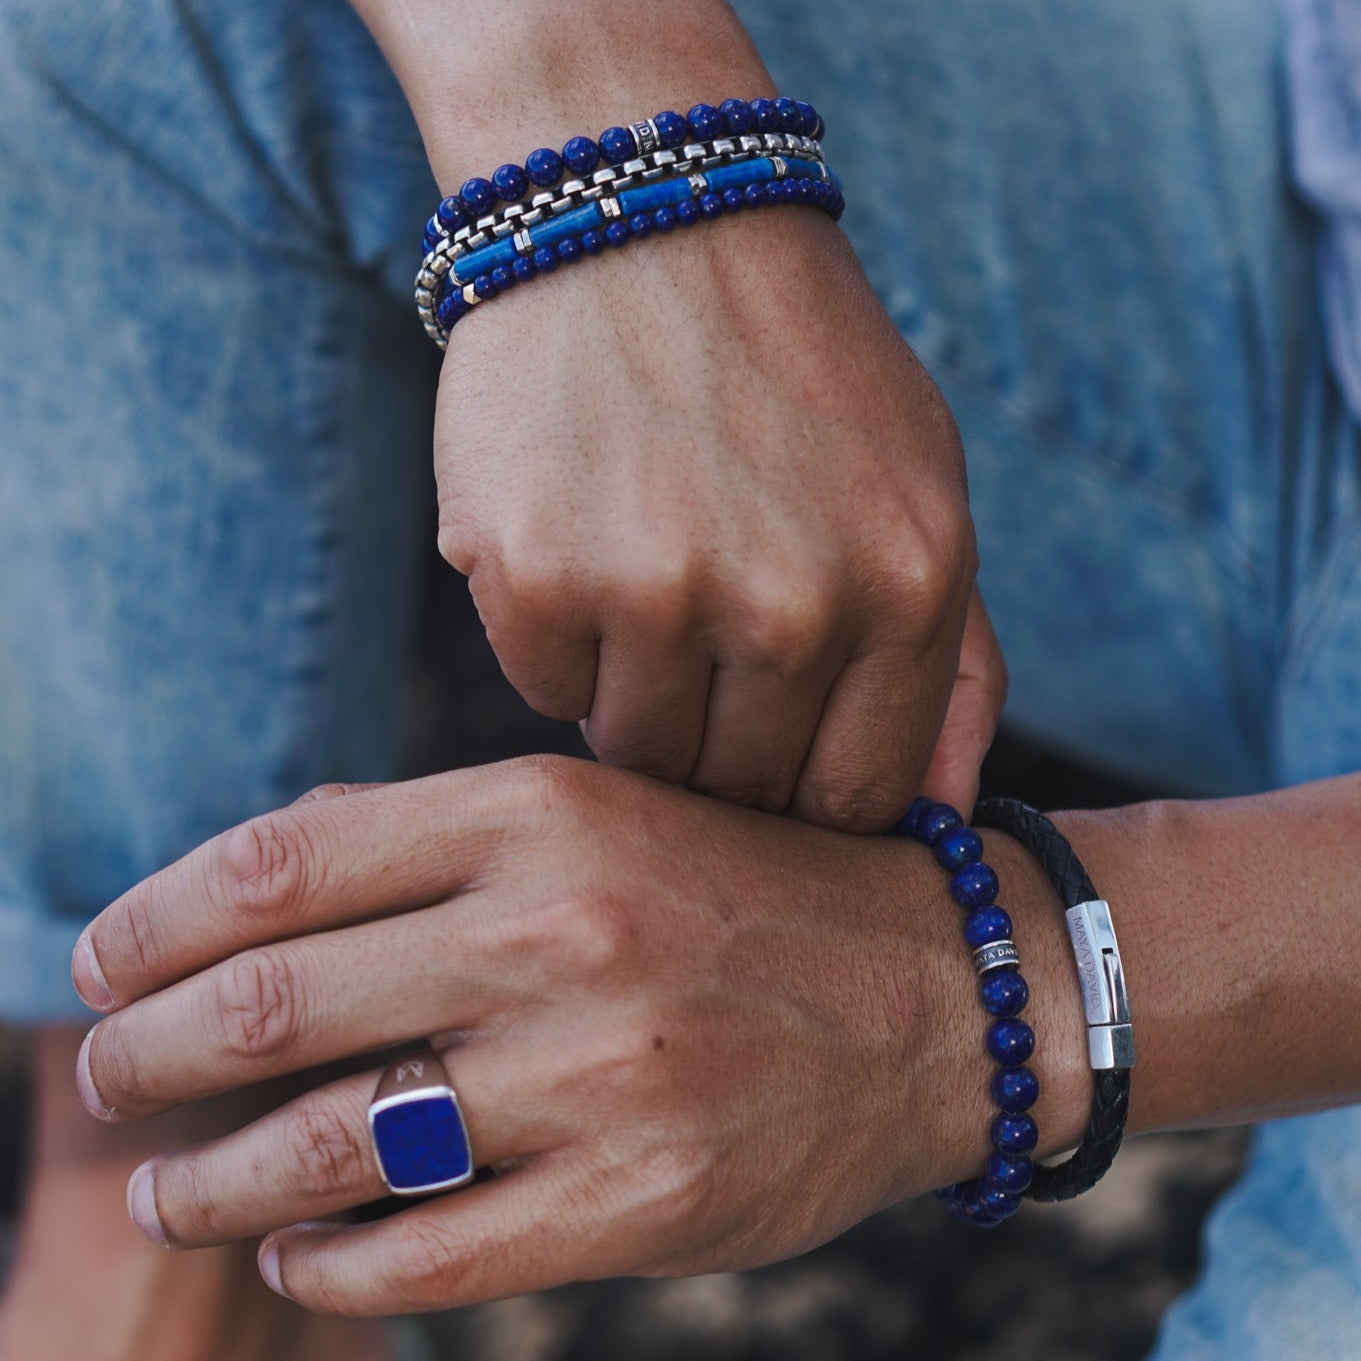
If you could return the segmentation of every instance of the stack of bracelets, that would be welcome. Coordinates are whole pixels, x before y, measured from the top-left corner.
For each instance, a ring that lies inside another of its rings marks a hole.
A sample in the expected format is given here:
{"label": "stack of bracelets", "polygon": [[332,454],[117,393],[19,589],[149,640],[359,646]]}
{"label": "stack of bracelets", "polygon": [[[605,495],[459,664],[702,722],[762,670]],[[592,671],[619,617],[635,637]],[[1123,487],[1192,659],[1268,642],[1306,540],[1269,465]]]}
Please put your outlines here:
{"label": "stack of bracelets", "polygon": [[980,1227],[994,1227],[1016,1212],[1025,1197],[1042,1201],[1066,1200],[1091,1188],[1109,1168],[1119,1148],[1127,1115],[1134,1044],[1122,966],[1107,903],[1101,901],[1067,840],[1043,814],[1015,800],[993,799],[978,804],[974,821],[1012,835],[1037,856],[1062,900],[1079,976],[1088,1028],[1090,1064],[1095,1076],[1095,1095],[1087,1133],[1072,1157],[1054,1167],[1037,1164],[1030,1157],[1040,1138],[1030,1111],[1039,1095],[1038,1079],[1025,1065],[1037,1045],[1032,1028],[1019,1017],[1030,999],[1007,911],[997,905],[999,877],[983,860],[982,839],[951,806],[920,797],[889,833],[911,837],[928,847],[951,877],[950,895],[965,912],[963,934],[973,953],[982,1007],[990,1017],[984,1045],[997,1066],[989,1087],[998,1112],[989,1131],[993,1150],[980,1177],[941,1189],[936,1194],[959,1220]]}
{"label": "stack of bracelets", "polygon": [[748,208],[784,204],[816,206],[838,220],[844,207],[840,184],[825,166],[821,146],[824,122],[811,105],[786,98],[695,105],[685,117],[669,110],[628,126],[607,128],[597,140],[575,135],[559,151],[539,147],[520,164],[502,164],[489,179],[473,178],[444,200],[427,223],[422,243],[424,256],[416,282],[416,307],[427,333],[443,349],[454,325],[478,304],[584,256]]}

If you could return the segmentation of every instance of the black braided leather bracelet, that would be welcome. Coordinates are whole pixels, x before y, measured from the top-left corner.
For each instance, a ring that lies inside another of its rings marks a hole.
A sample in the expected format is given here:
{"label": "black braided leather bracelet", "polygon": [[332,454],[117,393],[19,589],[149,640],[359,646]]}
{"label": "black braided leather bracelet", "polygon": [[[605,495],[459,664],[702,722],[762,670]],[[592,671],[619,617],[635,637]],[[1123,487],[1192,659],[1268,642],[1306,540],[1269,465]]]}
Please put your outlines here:
{"label": "black braided leather bracelet", "polygon": [[1121,1145],[1128,1112],[1131,1070],[1136,1058],[1122,968],[1107,905],[1099,899],[1093,884],[1068,841],[1051,821],[1036,809],[1015,799],[995,798],[981,801],[974,810],[973,824],[1004,832],[1028,848],[1040,862],[1063,903],[1081,979],[1095,1089],[1090,1122],[1082,1142],[1067,1162],[1051,1167],[1037,1164],[1026,1197],[1043,1202],[1067,1200],[1092,1188],[1109,1169]]}

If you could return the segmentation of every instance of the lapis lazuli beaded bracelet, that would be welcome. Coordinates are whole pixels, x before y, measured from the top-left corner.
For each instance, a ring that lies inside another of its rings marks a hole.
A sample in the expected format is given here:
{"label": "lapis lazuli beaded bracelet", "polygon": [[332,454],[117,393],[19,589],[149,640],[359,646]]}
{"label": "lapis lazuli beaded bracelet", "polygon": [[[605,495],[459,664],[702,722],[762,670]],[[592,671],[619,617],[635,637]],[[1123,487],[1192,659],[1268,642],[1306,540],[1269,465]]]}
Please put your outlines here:
{"label": "lapis lazuli beaded bracelet", "polygon": [[996,1065],[989,1091],[999,1111],[989,1130],[993,1151],[980,1177],[935,1192],[956,1218],[979,1227],[995,1227],[1018,1210],[1035,1171],[1030,1155],[1038,1143],[1038,1129],[1029,1111],[1039,1096],[1038,1079],[1025,1064],[1035,1049],[1035,1033],[1020,1017],[1029,1000],[1029,989],[1020,971],[1010,915],[996,903],[1000,883],[994,870],[982,861],[983,842],[951,806],[919,797],[889,834],[912,837],[931,849],[949,874],[951,898],[966,912],[962,928],[979,978],[979,997],[985,1012],[992,1017],[984,1043]]}
{"label": "lapis lazuli beaded bracelet", "polygon": [[443,348],[454,325],[478,304],[565,263],[638,239],[748,208],[779,204],[806,204],[838,218],[845,204],[839,183],[826,168],[821,150],[822,119],[810,105],[785,98],[695,105],[686,116],[667,111],[632,125],[607,129],[598,140],[574,136],[559,151],[537,148],[522,165],[504,164],[488,179],[473,178],[441,203],[425,227],[424,258],[416,282],[416,307],[427,332]]}

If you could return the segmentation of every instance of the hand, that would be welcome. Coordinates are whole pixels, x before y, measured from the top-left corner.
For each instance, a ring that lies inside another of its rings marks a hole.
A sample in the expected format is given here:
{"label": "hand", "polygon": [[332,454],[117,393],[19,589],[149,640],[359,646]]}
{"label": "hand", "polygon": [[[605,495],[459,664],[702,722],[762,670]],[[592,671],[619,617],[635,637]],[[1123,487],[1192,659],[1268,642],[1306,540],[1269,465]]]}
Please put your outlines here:
{"label": "hand", "polygon": [[[909,805],[941,740],[931,793],[968,807],[1005,692],[1005,669],[974,586],[975,556],[960,443],[946,404],[876,301],[842,233],[815,211],[786,209],[698,228],[520,289],[471,317],[455,333],[443,368],[435,438],[443,555],[467,577],[490,640],[509,679],[539,712],[582,723],[598,757],[729,800],[851,831],[881,831]],[[958,670],[967,610],[971,656]]]}
{"label": "hand", "polygon": [[[200,1246],[269,1231],[261,1261],[267,1279],[309,1308],[359,1315],[467,1304],[589,1277],[697,1272],[752,1266],[806,1250],[900,1198],[977,1170],[986,1153],[987,1079],[972,972],[940,870],[917,845],[843,836],[730,807],[590,763],[536,759],[305,802],[226,833],[124,896],[95,921],[77,952],[74,977],[86,1000],[119,1009],[90,1032],[78,1080],[88,1105],[108,1119],[134,1119],[192,1099],[440,1033],[478,1160],[495,1178],[363,1226],[306,1223],[383,1195],[364,1120],[378,1070],[328,1083],[223,1140],[156,1160],[133,1186],[132,1205],[143,1230],[175,1246]],[[1086,1099],[1083,1041],[1059,915],[1046,903],[1024,923],[1033,1009],[1055,996],[1060,1019],[1042,1015],[1041,1126],[1056,1150],[1083,1125]]]}

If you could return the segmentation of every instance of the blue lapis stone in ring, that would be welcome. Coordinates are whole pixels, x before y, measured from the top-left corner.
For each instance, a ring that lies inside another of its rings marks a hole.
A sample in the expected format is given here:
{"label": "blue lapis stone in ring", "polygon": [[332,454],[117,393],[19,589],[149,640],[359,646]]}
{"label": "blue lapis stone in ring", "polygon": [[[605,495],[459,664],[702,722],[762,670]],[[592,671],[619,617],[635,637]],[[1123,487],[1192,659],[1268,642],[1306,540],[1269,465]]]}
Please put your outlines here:
{"label": "blue lapis stone in ring", "polygon": [[432,1049],[422,1048],[402,1054],[386,1068],[368,1112],[371,1137],[379,1169],[389,1189],[396,1195],[417,1195],[449,1190],[471,1181],[475,1171],[466,1125],[442,1063]]}

